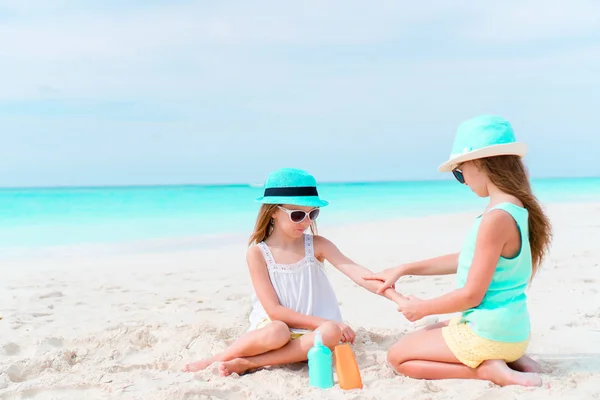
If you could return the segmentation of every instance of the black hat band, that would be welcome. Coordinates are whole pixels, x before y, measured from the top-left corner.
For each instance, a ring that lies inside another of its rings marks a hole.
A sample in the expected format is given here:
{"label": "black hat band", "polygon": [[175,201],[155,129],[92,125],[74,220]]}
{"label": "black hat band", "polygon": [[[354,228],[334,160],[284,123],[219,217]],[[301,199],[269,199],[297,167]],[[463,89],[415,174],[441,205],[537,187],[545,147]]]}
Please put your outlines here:
{"label": "black hat band", "polygon": [[268,188],[264,189],[264,197],[289,197],[302,196],[300,197],[309,196],[318,196],[318,192],[316,187],[312,186],[308,186],[304,187],[290,187]]}

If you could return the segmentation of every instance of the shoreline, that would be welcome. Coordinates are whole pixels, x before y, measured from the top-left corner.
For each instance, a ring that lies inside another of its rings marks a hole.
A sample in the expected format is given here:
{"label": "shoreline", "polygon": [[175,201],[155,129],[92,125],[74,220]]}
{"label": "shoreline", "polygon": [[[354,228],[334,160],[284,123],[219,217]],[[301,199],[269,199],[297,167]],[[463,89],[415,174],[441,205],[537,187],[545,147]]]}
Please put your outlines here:
{"label": "shoreline", "polygon": [[[0,269],[5,262],[31,262],[40,261],[47,258],[66,259],[75,259],[79,257],[112,257],[122,255],[136,255],[190,252],[212,248],[221,248],[245,243],[250,233],[240,230],[222,233],[131,240],[83,243],[60,245],[40,246],[0,247]],[[473,207],[455,212],[442,211],[429,213],[424,215],[392,217],[392,218],[377,217],[369,221],[345,222],[326,222],[319,225],[319,233],[326,232],[335,232],[348,229],[361,229],[376,224],[392,225],[396,224],[400,225],[408,221],[443,217],[469,216],[482,210],[478,208]],[[541,205],[546,208],[557,208],[585,206],[592,204],[600,203],[596,201],[583,201],[579,202],[553,202]]]}

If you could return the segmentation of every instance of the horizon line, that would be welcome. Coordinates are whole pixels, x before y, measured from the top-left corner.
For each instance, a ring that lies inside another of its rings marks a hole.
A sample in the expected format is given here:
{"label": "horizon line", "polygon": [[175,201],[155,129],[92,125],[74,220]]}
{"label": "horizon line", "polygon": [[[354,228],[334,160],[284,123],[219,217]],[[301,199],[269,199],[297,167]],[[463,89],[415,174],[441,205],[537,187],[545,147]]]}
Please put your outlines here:
{"label": "horizon line", "polygon": [[[113,189],[136,188],[184,187],[254,187],[258,188],[263,186],[263,183],[241,183],[167,183],[145,184],[138,184],[134,183],[128,184],[101,184],[79,185],[34,186],[0,186],[0,190],[20,190],[24,189],[28,190],[53,189]],[[399,183],[434,182],[442,182],[455,180],[452,176],[447,178],[413,179],[356,181],[346,180],[324,180],[317,183],[318,186],[324,184],[328,185],[343,184],[376,184]],[[600,176],[547,176],[545,177],[530,177],[531,181],[540,180],[565,179],[599,179]]]}

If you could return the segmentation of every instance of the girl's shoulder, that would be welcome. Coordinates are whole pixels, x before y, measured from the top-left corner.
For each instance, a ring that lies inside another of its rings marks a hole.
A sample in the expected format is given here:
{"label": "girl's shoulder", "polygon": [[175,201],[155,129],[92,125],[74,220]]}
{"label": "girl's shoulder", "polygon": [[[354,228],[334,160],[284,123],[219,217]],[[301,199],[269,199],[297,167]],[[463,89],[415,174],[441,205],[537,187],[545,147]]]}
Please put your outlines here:
{"label": "girl's shoulder", "polygon": [[506,201],[491,206],[482,216],[482,219],[490,221],[490,223],[499,224],[506,223],[510,224],[524,215],[527,215],[528,210],[518,203]]}
{"label": "girl's shoulder", "polygon": [[[314,244],[321,244],[325,243],[330,242],[328,239],[323,236],[315,234],[311,234],[312,238]],[[308,235],[307,233],[306,235]]]}
{"label": "girl's shoulder", "polygon": [[249,265],[252,264],[262,264],[266,265],[266,262],[259,244],[254,244],[248,248],[246,252],[246,260]]}
{"label": "girl's shoulder", "polygon": [[324,244],[326,245],[333,244],[333,242],[325,237],[320,235],[315,235],[317,234],[311,236],[313,236],[313,242],[316,244]]}
{"label": "girl's shoulder", "polygon": [[500,242],[504,243],[512,237],[513,233],[518,233],[518,224],[511,213],[499,208],[495,208],[487,212],[482,216],[477,235],[482,241],[496,242]]}
{"label": "girl's shoulder", "polygon": [[333,242],[323,236],[317,235],[313,235],[313,241],[314,253],[315,257],[321,261],[324,258],[325,254],[330,254],[332,249],[338,249]]}

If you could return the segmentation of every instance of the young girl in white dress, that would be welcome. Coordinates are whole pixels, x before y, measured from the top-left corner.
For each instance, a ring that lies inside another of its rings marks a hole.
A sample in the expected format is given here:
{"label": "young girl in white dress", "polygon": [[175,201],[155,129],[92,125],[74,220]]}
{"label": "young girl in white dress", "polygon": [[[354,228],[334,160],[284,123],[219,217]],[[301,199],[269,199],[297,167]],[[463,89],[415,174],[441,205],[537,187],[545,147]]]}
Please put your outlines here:
{"label": "young girl in white dress", "polygon": [[[312,347],[314,331],[320,330],[324,344],[332,348],[340,342],[354,342],[355,336],[353,329],[344,323],[336,296],[324,269],[324,259],[356,283],[376,294],[381,283],[362,279],[366,275],[371,275],[371,271],[355,263],[343,254],[332,242],[321,236],[316,235],[316,219],[320,211],[328,202],[319,198],[315,178],[303,170],[284,168],[270,174],[265,185],[264,195],[257,200],[262,203],[246,256],[252,283],[255,291],[255,302],[249,317],[250,330],[221,353],[187,365],[184,370],[191,372],[201,370],[216,362],[220,363],[218,368],[221,375],[241,374],[264,366],[286,364],[307,360],[307,351]],[[391,287],[380,294],[394,302],[406,300]],[[310,228],[312,234],[304,233]]]}

